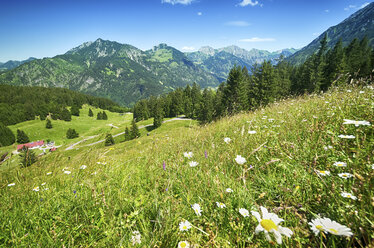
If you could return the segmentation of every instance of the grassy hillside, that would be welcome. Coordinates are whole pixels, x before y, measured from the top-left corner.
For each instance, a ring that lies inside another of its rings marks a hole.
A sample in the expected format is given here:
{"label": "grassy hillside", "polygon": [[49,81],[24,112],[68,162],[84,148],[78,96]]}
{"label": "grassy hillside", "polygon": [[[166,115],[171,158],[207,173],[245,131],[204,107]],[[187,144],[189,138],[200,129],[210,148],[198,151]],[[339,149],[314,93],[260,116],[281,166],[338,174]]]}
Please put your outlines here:
{"label": "grassy hillside", "polygon": [[[252,113],[240,114],[203,127],[194,126],[182,121],[170,122],[153,131],[151,135],[109,147],[99,144],[95,146],[83,146],[78,150],[58,151],[42,158],[37,164],[25,169],[3,170],[0,179],[0,246],[82,247],[129,247],[137,240],[134,231],[139,231],[141,244],[136,247],[177,247],[180,241],[187,241],[194,247],[272,247],[276,245],[273,234],[271,244],[267,241],[263,232],[255,233],[258,222],[253,216],[243,217],[239,212],[240,208],[257,211],[263,206],[285,220],[280,225],[293,231],[292,237],[282,237],[284,247],[363,247],[373,242],[374,197],[373,192],[373,126],[343,125],[344,119],[373,121],[373,90],[368,88],[340,88],[323,95],[286,100]],[[318,216],[329,218],[349,227],[354,235],[349,238],[327,234],[315,236],[307,223]],[[178,225],[186,219],[193,225],[188,231],[181,231]],[[201,216],[196,215],[190,206],[197,203],[202,207]],[[340,178],[338,173],[348,172],[355,176],[348,179]],[[341,197],[342,192],[352,193],[358,200]],[[246,159],[245,164],[238,164],[235,160],[238,154]],[[339,138],[340,134],[355,135],[354,139]],[[320,176],[319,170],[330,171],[330,176]],[[336,167],[334,162],[345,162],[347,167]],[[184,157],[184,152],[193,152],[193,157],[189,159]],[[196,167],[190,167],[191,160],[199,163]],[[226,208],[219,208],[216,202],[224,203]],[[224,137],[229,137],[232,141],[225,143]],[[40,191],[33,191],[37,186]]]}

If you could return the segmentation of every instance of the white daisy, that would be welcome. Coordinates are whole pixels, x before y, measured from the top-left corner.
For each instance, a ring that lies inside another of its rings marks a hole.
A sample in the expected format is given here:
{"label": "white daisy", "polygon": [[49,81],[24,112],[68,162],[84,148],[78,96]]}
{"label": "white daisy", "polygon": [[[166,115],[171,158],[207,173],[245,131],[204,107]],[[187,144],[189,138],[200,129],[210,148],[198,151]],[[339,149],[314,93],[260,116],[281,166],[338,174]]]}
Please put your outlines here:
{"label": "white daisy", "polygon": [[194,211],[195,212],[197,216],[201,216],[201,213],[202,211],[199,204],[196,203],[191,206]]}
{"label": "white daisy", "polygon": [[340,135],[337,137],[341,138],[348,139],[353,139],[356,137],[353,135]]}
{"label": "white daisy", "polygon": [[83,170],[87,168],[87,166],[85,165],[83,165],[79,168]]}
{"label": "white daisy", "polygon": [[189,166],[192,167],[196,167],[199,163],[194,161],[190,161],[192,162],[189,162]]}
{"label": "white daisy", "polygon": [[327,232],[335,235],[344,236],[352,236],[353,234],[351,231],[351,229],[332,220],[328,218],[318,218],[309,222],[309,226],[310,224],[312,231],[316,234],[314,235],[318,235],[320,231],[327,233]]}
{"label": "white daisy", "polygon": [[329,146],[326,146],[325,145],[324,150],[328,151],[327,150],[334,148],[332,146],[328,145]]}
{"label": "white daisy", "polygon": [[370,122],[363,120],[365,121],[358,121],[346,119],[344,119],[344,123],[342,124],[353,124],[357,127],[361,125],[365,125],[369,126],[371,125]]}
{"label": "white daisy", "polygon": [[11,183],[6,186],[10,187],[15,186],[15,183]]}
{"label": "white daisy", "polygon": [[227,188],[225,191],[228,193],[232,193],[233,191],[231,188]]}
{"label": "white daisy", "polygon": [[141,244],[141,233],[140,235],[139,231],[133,231],[133,234],[130,240],[131,241],[133,246],[135,246],[137,244]]}
{"label": "white daisy", "polygon": [[236,163],[238,163],[240,165],[244,164],[245,162],[246,164],[246,159],[240,155],[236,155],[238,156],[235,158]]}
{"label": "white daisy", "polygon": [[64,173],[69,175],[70,173],[71,175],[71,171],[64,171]]}
{"label": "white daisy", "polygon": [[290,238],[293,233],[289,228],[279,226],[279,222],[280,223],[285,220],[278,217],[276,214],[267,212],[267,209],[261,206],[260,208],[262,213],[262,217],[261,219],[260,213],[255,211],[251,211],[252,215],[258,220],[259,224],[255,229],[255,233],[257,234],[262,231],[264,231],[266,239],[271,242],[271,238],[269,234],[270,232],[273,233],[277,243],[280,244],[282,243],[282,234]]}
{"label": "white daisy", "polygon": [[249,129],[248,134],[255,134],[258,133],[254,130],[250,130]]}
{"label": "white daisy", "polygon": [[53,173],[51,172],[47,172],[46,175],[51,175]]}
{"label": "white daisy", "polygon": [[225,144],[226,142],[227,144],[231,142],[231,138],[227,137],[225,137],[224,140]]}
{"label": "white daisy", "polygon": [[189,248],[190,246],[188,242],[186,241],[180,241],[178,244],[178,248]]}
{"label": "white daisy", "polygon": [[189,159],[193,157],[193,152],[184,152],[184,157],[188,158]]}
{"label": "white daisy", "polygon": [[320,231],[324,231],[326,233],[328,232],[324,230],[323,225],[323,219],[319,218],[315,219],[308,223],[311,227],[310,227],[314,233],[316,237],[318,235]]}
{"label": "white daisy", "polygon": [[220,202],[216,202],[217,206],[220,208],[226,208],[226,205],[225,204]]}
{"label": "white daisy", "polygon": [[33,191],[38,192],[40,190],[38,186],[34,188],[33,187]]}
{"label": "white daisy", "polygon": [[181,222],[180,221],[179,228],[181,232],[186,231],[192,227],[190,222],[186,220],[187,221]]}
{"label": "white daisy", "polygon": [[347,179],[353,177],[353,175],[349,173],[339,173],[338,176],[342,178]]}
{"label": "white daisy", "polygon": [[321,176],[331,175],[330,174],[330,172],[328,171],[320,170],[315,171]]}
{"label": "white daisy", "polygon": [[239,212],[243,217],[249,217],[249,211],[247,209],[241,208],[240,207]]}
{"label": "white daisy", "polygon": [[345,198],[349,198],[353,200],[356,200],[357,198],[357,197],[351,194],[346,192],[342,192],[341,195],[341,196]]}
{"label": "white daisy", "polygon": [[46,185],[46,182],[45,182],[40,185],[42,186]]}
{"label": "white daisy", "polygon": [[344,162],[334,162],[334,164],[332,165],[339,167],[345,167],[348,165]]}

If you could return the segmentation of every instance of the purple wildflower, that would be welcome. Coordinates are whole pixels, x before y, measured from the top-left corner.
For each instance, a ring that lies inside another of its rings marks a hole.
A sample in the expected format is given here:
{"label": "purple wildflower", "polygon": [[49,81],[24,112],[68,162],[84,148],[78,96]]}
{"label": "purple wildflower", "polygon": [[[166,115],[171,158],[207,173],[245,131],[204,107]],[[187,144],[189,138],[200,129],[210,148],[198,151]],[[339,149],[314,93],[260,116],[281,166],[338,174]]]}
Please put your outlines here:
{"label": "purple wildflower", "polygon": [[207,157],[208,159],[208,154],[206,150],[205,150],[204,154],[206,159]]}
{"label": "purple wildflower", "polygon": [[163,170],[166,171],[166,164],[164,160],[163,163]]}

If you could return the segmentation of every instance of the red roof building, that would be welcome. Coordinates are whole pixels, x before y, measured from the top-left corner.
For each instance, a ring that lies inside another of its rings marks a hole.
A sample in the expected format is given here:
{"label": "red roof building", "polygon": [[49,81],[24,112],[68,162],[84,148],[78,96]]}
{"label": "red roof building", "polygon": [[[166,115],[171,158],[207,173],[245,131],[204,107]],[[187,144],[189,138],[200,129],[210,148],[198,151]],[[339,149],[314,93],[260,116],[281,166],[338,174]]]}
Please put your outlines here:
{"label": "red roof building", "polygon": [[31,149],[35,147],[39,147],[43,145],[44,145],[44,140],[40,140],[42,141],[38,141],[24,144],[17,145],[17,150],[21,150],[23,147],[27,147],[27,148]]}

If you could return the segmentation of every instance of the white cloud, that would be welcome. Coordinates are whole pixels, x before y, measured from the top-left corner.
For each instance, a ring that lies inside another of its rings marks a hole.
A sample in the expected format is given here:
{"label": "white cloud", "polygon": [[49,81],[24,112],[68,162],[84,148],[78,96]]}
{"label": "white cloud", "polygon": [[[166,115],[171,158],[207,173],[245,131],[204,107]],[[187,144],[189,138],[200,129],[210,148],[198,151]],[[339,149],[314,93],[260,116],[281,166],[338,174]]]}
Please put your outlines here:
{"label": "white cloud", "polygon": [[366,2],[360,6],[360,9],[365,7],[369,5],[371,3],[368,2]]}
{"label": "white cloud", "polygon": [[264,38],[254,37],[252,38],[244,39],[240,39],[239,42],[268,42],[275,41],[275,39],[273,38]]}
{"label": "white cloud", "polygon": [[238,4],[239,5],[243,7],[248,6],[248,5],[255,6],[259,4],[260,3],[256,0],[252,1],[254,0],[241,0],[243,1]]}
{"label": "white cloud", "polygon": [[197,14],[198,16],[202,16],[202,12],[198,12]]}
{"label": "white cloud", "polygon": [[329,13],[331,11],[327,9],[324,10],[325,13]]}
{"label": "white cloud", "polygon": [[346,11],[347,11],[351,9],[355,9],[356,7],[356,5],[350,5],[347,7],[343,9]]}
{"label": "white cloud", "polygon": [[197,50],[193,47],[186,46],[182,47],[181,51],[182,50],[183,51],[192,51]]}
{"label": "white cloud", "polygon": [[229,21],[231,22],[226,22],[225,25],[228,26],[232,26],[243,27],[251,25],[247,22],[245,21],[244,21]]}
{"label": "white cloud", "polygon": [[161,0],[161,3],[168,3],[173,5],[177,4],[188,5],[192,3],[192,2],[196,0]]}

